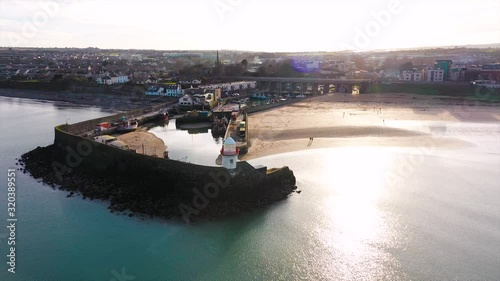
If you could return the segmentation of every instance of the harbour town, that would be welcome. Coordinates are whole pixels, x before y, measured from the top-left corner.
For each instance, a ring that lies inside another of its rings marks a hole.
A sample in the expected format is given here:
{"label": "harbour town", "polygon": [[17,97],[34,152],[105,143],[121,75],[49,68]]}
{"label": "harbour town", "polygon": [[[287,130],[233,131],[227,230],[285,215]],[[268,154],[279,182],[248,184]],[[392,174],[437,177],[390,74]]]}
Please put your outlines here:
{"label": "harbour town", "polygon": [[28,280],[85,281],[128,281],[339,280],[500,280],[500,42],[499,1],[413,1],[409,0],[353,1],[255,1],[215,0],[151,1],[1,0],[0,43],[0,202],[4,227],[0,229],[1,281]]}
{"label": "harbour town", "polygon": [[[351,84],[349,93],[344,85],[329,93],[292,92],[285,94],[264,91],[257,87],[244,93],[222,97],[223,84],[208,86],[208,90],[171,97],[165,102],[100,118],[72,124],[68,123],[56,126],[54,144],[45,148],[40,147],[23,155],[20,162],[24,170],[55,188],[59,188],[69,192],[68,196],[80,195],[85,198],[109,201],[109,209],[113,212],[170,219],[180,219],[186,222],[230,216],[254,210],[287,198],[294,192],[300,193],[294,174],[288,167],[269,168],[261,165],[252,166],[246,160],[258,157],[313,147],[318,148],[338,145],[341,137],[377,137],[392,145],[405,145],[425,136],[419,133],[386,126],[385,120],[395,119],[381,110],[388,103],[409,105],[416,102],[423,108],[437,105],[439,100],[446,104],[461,103],[464,98],[457,96],[447,99],[418,96],[365,93],[370,87],[376,87],[372,81],[342,80],[343,85]],[[370,118],[359,119],[357,111],[348,110],[347,104],[365,102],[364,110],[375,112]],[[299,110],[316,104],[315,111],[324,117],[316,120],[317,128],[307,128],[312,120],[306,119],[307,111]],[[197,146],[212,148],[200,150],[188,145],[187,140],[195,135],[207,135]],[[296,125],[289,125],[290,121],[272,113],[286,110]],[[497,95],[492,92],[484,102],[494,106],[497,102]],[[335,109],[320,114],[318,107],[323,104]],[[238,88],[245,84],[250,90],[257,82],[237,82]],[[447,140],[442,145],[462,145],[452,140]],[[361,94],[358,87],[359,83],[366,83]],[[172,134],[176,131],[185,133],[181,136]],[[342,125],[344,119],[350,126]],[[351,125],[355,119],[358,125]]]}
{"label": "harbour town", "polygon": [[[115,212],[130,212],[129,215],[155,216],[167,219],[182,219],[187,222],[232,215],[256,209],[286,198],[296,189],[294,173],[287,167],[269,169],[264,166],[252,166],[244,161],[238,161],[238,157],[247,153],[248,149],[247,105],[241,100],[219,98],[216,104],[204,101],[198,104],[194,102],[187,106],[183,104],[190,96],[184,95],[175,103],[170,102],[140,109],[120,113],[107,117],[71,124],[63,124],[55,127],[55,135],[54,144],[48,147],[38,148],[24,155],[20,161],[24,169],[51,186],[69,191],[68,197],[79,193],[85,198],[106,200],[110,202],[110,211]],[[185,159],[170,159],[169,154],[172,148],[167,146],[163,140],[148,132],[148,128],[166,126],[172,121],[180,131],[187,128],[188,133],[205,128],[211,128],[213,140],[221,139],[220,154],[212,159],[214,165],[204,165],[189,162]],[[205,107],[211,111],[199,110],[200,106]],[[220,123],[225,130],[216,130]]]}
{"label": "harbour town", "polygon": [[[188,222],[234,215],[264,207],[302,191],[296,184],[294,173],[286,166],[277,168],[248,164],[248,160],[268,155],[311,148],[330,147],[342,143],[338,137],[377,137],[392,145],[403,145],[420,134],[386,125],[393,117],[381,113],[385,103],[423,102],[423,107],[435,105],[440,96],[449,96],[448,102],[460,104],[470,98],[471,92],[482,102],[493,104],[498,102],[496,83],[484,80],[475,80],[470,83],[416,83],[414,74],[409,82],[404,70],[401,83],[366,75],[348,78],[341,76],[304,77],[228,76],[220,75],[223,67],[218,51],[211,83],[195,79],[172,82],[149,81],[146,85],[137,85],[131,90],[126,79],[116,80],[105,78],[100,82],[109,85],[119,84],[122,92],[128,88],[133,94],[128,99],[100,93],[99,100],[111,99],[118,112],[107,117],[72,123],[70,115],[64,124],[56,125],[54,143],[47,147],[40,147],[23,155],[20,159],[23,171],[53,187],[68,191],[68,195],[107,201],[112,212],[177,220]],[[346,104],[363,102],[377,114],[367,119],[359,119],[359,114],[341,106]],[[437,60],[434,67],[443,75],[444,71],[451,75],[451,61]],[[89,94],[76,94],[57,94],[66,97],[77,95],[70,102],[90,103]],[[313,121],[306,118],[311,113],[300,109],[312,107],[318,115]],[[326,102],[333,109],[320,114],[317,108]],[[393,96],[402,93],[417,93],[411,97],[407,94],[398,99]],[[316,64],[304,63],[304,72]],[[286,112],[286,117],[272,112]],[[318,128],[304,128],[310,126],[317,123]],[[430,101],[425,95],[432,92]],[[16,88],[22,84],[9,84]],[[336,66],[347,68],[343,63]]]}

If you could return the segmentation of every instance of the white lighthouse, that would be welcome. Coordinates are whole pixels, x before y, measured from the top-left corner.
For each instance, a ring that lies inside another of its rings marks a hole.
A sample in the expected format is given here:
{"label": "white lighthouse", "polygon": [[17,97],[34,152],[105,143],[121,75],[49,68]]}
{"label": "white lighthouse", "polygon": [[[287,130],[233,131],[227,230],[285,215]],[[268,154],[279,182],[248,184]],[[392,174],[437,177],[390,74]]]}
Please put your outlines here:
{"label": "white lighthouse", "polygon": [[221,151],[222,159],[222,166],[227,169],[231,171],[236,169],[237,158],[239,153],[239,149],[236,146],[236,142],[230,137],[229,137],[223,142],[223,147]]}

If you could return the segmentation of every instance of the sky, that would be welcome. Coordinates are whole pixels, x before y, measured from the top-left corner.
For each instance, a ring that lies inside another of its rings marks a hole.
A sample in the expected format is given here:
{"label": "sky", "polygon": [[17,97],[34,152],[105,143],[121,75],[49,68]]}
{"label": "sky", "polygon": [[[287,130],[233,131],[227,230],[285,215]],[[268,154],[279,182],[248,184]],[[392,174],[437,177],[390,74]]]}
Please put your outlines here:
{"label": "sky", "polygon": [[353,0],[343,1],[321,0],[167,0],[0,0],[0,47],[96,47],[104,49],[210,50],[222,49],[231,50],[280,52],[353,50],[364,51],[371,50],[500,43],[500,0],[459,1],[455,0]]}

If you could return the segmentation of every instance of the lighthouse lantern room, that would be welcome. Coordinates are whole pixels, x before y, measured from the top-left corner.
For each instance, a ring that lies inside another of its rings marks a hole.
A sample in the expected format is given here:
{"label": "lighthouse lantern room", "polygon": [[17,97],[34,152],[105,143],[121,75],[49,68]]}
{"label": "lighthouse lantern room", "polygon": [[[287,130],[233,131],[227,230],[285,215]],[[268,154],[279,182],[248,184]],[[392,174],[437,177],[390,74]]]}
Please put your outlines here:
{"label": "lighthouse lantern room", "polygon": [[229,170],[235,170],[236,168],[237,158],[239,153],[239,149],[236,146],[236,142],[230,137],[229,137],[223,142],[223,147],[221,151],[222,159],[222,166]]}

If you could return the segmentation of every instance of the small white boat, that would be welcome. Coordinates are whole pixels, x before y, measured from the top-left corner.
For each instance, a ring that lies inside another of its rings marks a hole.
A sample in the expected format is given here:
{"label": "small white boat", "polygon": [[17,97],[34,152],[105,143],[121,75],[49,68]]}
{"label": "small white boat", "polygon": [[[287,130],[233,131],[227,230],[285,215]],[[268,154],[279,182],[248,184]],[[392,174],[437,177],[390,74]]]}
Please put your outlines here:
{"label": "small white boat", "polygon": [[120,132],[130,132],[135,130],[138,128],[138,124],[137,120],[128,120],[121,122],[118,124],[117,131]]}

